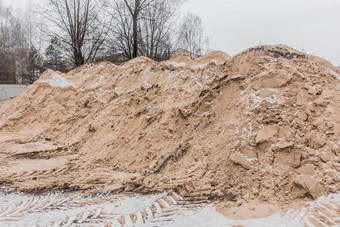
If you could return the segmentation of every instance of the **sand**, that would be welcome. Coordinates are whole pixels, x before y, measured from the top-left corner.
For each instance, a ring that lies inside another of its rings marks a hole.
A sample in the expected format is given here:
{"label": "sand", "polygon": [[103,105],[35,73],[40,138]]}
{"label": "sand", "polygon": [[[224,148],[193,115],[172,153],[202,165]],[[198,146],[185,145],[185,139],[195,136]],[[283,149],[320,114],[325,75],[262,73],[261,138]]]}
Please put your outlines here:
{"label": "sand", "polygon": [[[144,57],[139,57],[119,66],[106,62],[85,65],[66,74],[47,70],[42,77],[16,97],[0,103],[0,160],[0,184],[26,192],[41,192],[61,189],[97,191],[105,190],[146,193],[161,192],[172,189],[188,200],[202,200],[217,201],[223,207],[234,208],[253,201],[270,205],[268,212],[297,201],[309,201],[334,193],[339,193],[340,173],[339,155],[340,151],[340,70],[324,60],[295,50],[288,46],[261,46],[249,49],[233,57],[221,52],[214,52],[193,61],[185,57],[180,57],[159,63]],[[31,168],[32,163],[38,163],[37,169]]]}

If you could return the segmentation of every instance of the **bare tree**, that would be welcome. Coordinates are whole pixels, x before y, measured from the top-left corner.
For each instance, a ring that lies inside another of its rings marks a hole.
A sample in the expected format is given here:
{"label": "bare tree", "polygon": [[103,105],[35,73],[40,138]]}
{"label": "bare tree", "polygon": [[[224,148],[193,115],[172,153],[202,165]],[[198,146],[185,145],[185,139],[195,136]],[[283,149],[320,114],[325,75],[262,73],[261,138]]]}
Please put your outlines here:
{"label": "bare tree", "polygon": [[171,37],[174,30],[174,23],[172,23],[176,12],[180,5],[185,0],[109,0],[110,5],[109,10],[113,18],[113,25],[110,31],[110,45],[112,51],[121,52],[129,59],[136,57],[140,55],[144,55],[154,59],[169,51],[170,45],[172,39]]}
{"label": "bare tree", "polygon": [[141,16],[142,12],[149,6],[156,3],[156,0],[109,0],[110,8],[109,6],[109,11],[113,19],[114,26],[110,29],[112,37],[110,38],[111,44],[115,45],[115,49],[122,52],[130,59],[134,58],[138,56],[139,33],[138,26]]}
{"label": "bare tree", "polygon": [[177,0],[159,0],[156,4],[148,6],[142,13],[142,18],[140,22],[140,29],[141,37],[140,46],[141,44],[140,50],[141,54],[156,60],[163,60],[169,57],[170,51],[172,47],[172,43],[173,37],[175,33],[175,24],[176,13],[179,7],[183,1]]}
{"label": "bare tree", "polygon": [[16,79],[15,59],[15,55],[13,54],[15,47],[18,43],[20,36],[20,25],[16,19],[13,15],[10,8],[3,7],[0,1],[0,81],[8,83],[16,83],[17,77]]}
{"label": "bare tree", "polygon": [[36,51],[41,51],[43,47],[43,43],[44,39],[42,30],[46,30],[46,28],[41,20],[40,15],[35,14],[33,10],[33,6],[31,4],[29,8],[24,12],[20,15],[17,16],[22,28],[22,38],[20,42],[22,43],[20,48],[25,48],[30,49],[32,48],[38,50]]}
{"label": "bare tree", "polygon": [[133,59],[133,38],[132,19],[130,13],[123,0],[111,0],[110,3],[110,7],[108,7],[108,11],[109,11],[112,18],[112,25],[109,29],[108,44],[108,52],[113,53],[121,52],[129,59]]}
{"label": "bare tree", "polygon": [[183,19],[183,21],[179,28],[178,41],[178,47],[189,51],[192,55],[191,57],[194,57],[194,55],[202,55],[207,49],[209,44],[209,40],[208,37],[204,37],[204,32],[203,28],[202,21],[198,15],[193,15],[195,14],[188,13]]}
{"label": "bare tree", "polygon": [[10,8],[6,8],[1,5],[0,6],[0,50],[3,51],[7,51],[13,48],[18,42],[19,36],[17,31],[20,30],[20,25],[16,19],[12,14]]}
{"label": "bare tree", "polygon": [[145,9],[152,4],[156,2],[155,0],[124,0],[124,2],[130,13],[132,18],[132,22],[133,30],[132,34],[133,40],[133,52],[132,57],[134,58],[138,56],[138,22],[140,18],[141,12]]}
{"label": "bare tree", "polygon": [[51,24],[49,34],[53,37],[57,37],[62,42],[65,47],[65,51],[68,57],[73,60],[76,66],[79,66],[87,62],[93,62],[95,59],[104,41],[104,38],[106,34],[102,19],[103,7],[101,1],[97,0],[45,0],[44,4],[40,10],[46,20]]}
{"label": "bare tree", "polygon": [[27,77],[34,78],[28,82],[31,82],[39,76],[37,60],[38,55],[40,59],[40,64],[42,64],[42,57],[34,46],[40,42],[36,42],[40,39],[39,32],[37,32],[37,25],[33,16],[29,10],[23,11],[18,11],[16,14],[12,13],[11,8],[6,8],[2,6],[0,1],[0,75],[2,82],[7,81],[7,83],[21,83]]}

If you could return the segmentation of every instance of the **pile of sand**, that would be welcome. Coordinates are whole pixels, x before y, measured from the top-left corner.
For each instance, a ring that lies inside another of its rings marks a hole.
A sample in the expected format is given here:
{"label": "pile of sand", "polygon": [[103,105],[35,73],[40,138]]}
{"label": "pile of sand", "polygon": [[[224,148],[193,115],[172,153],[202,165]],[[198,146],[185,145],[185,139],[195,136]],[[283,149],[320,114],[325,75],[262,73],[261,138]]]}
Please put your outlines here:
{"label": "pile of sand", "polygon": [[[63,186],[80,189],[106,187],[121,185],[122,190],[145,192],[174,189],[186,197],[240,201],[247,201],[255,198],[266,201],[285,203],[298,198],[316,198],[323,194],[339,192],[340,170],[339,156],[340,152],[340,71],[322,59],[302,53],[285,46],[261,46],[249,49],[233,57],[221,52],[214,52],[193,61],[185,57],[180,57],[159,63],[144,57],[134,59],[121,66],[116,66],[107,62],[82,66],[65,75],[49,71],[19,96],[0,105],[0,130],[2,151],[3,171],[25,159],[38,159],[43,160],[68,155],[67,160],[62,163],[68,168],[62,171],[47,171],[42,175],[31,177],[35,174],[25,171],[23,175],[4,174],[0,180],[3,184],[23,190],[39,187],[56,188]],[[58,147],[46,155],[46,145]],[[23,154],[33,142],[35,147],[32,152]],[[13,150],[14,145],[22,147]]]}

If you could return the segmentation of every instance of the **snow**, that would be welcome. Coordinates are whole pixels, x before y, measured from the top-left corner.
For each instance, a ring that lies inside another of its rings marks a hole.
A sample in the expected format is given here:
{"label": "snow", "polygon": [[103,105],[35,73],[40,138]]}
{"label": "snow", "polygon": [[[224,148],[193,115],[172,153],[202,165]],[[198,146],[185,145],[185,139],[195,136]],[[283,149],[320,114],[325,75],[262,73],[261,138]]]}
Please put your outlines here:
{"label": "snow", "polygon": [[[89,205],[85,207],[75,207],[68,209],[66,209],[61,205],[59,209],[55,209],[47,203],[46,206],[50,209],[46,212],[24,212],[24,215],[16,226],[48,226],[53,221],[62,220],[69,216],[70,220],[83,213],[83,218],[85,218],[87,211],[101,209],[106,213],[115,213],[126,216],[130,216],[129,214],[145,207],[151,206],[154,201],[165,194],[157,194],[159,195],[147,196],[125,196],[120,198],[113,202],[106,202],[96,205]],[[66,195],[64,199],[62,194],[49,194],[36,197],[19,193],[9,194],[0,194],[0,212],[3,206],[5,207],[9,204],[25,204],[36,200],[36,201],[40,200],[41,204],[45,202],[54,202],[54,204],[61,204],[61,203],[68,204],[77,204],[77,201],[89,202],[98,198],[107,196],[109,193],[105,192],[95,196],[96,197],[88,197],[79,195],[75,195],[71,198]],[[6,222],[6,218],[0,217],[0,226],[2,221]],[[14,212],[10,208],[7,212]],[[118,221],[115,226],[120,226]],[[5,212],[0,214],[4,216]],[[28,224],[32,222],[32,225]]]}
{"label": "snow", "polygon": [[218,65],[217,61],[214,59],[213,58],[210,62],[210,64],[217,65]]}
{"label": "snow", "polygon": [[[22,210],[28,203],[37,202],[37,209],[32,208],[32,212],[26,211],[21,212],[23,215],[17,223],[17,226],[31,225],[38,226],[45,226],[49,224],[53,221],[57,223],[69,217],[68,221],[76,220],[74,218],[81,216],[81,220],[86,220],[89,216],[91,210],[94,214],[93,219],[101,214],[114,214],[115,217],[124,216],[126,226],[133,226],[132,220],[130,214],[135,213],[137,217],[136,225],[141,226],[149,226],[152,222],[156,220],[159,226],[167,226],[171,227],[180,226],[257,226],[263,227],[279,226],[304,226],[304,223],[309,224],[309,220],[314,217],[313,212],[317,207],[321,207],[335,215],[333,211],[323,205],[328,203],[331,207],[335,203],[340,202],[340,194],[332,194],[328,196],[323,196],[316,200],[308,203],[300,210],[290,210],[286,213],[276,213],[267,217],[253,219],[235,220],[228,218],[217,212],[213,204],[202,204],[202,208],[181,209],[181,205],[176,205],[178,209],[174,209],[171,214],[166,220],[162,219],[163,210],[160,205],[159,202],[164,206],[169,208],[170,206],[164,198],[166,195],[171,200],[175,199],[165,193],[154,195],[143,196],[139,195],[113,195],[115,199],[108,201],[103,200],[103,203],[91,203],[91,201],[96,201],[112,195],[107,192],[103,192],[90,197],[77,194],[72,195],[55,193],[38,196],[34,196],[17,193],[0,193],[0,223],[6,223],[6,215],[10,213],[12,214],[21,213],[20,208],[17,210],[13,204],[22,204]],[[149,221],[144,220],[140,212],[144,210],[147,212]],[[152,213],[150,206],[154,206],[157,210],[155,216]],[[120,223],[116,220],[112,220],[113,226],[120,226]],[[86,206],[72,206],[72,204],[90,204]],[[180,198],[177,194],[172,196]],[[319,208],[317,212],[323,212]],[[70,204],[68,208],[65,204]]]}
{"label": "snow", "polygon": [[252,134],[252,129],[253,131],[252,126],[252,122],[248,122],[248,123],[247,127],[243,128],[242,132],[243,132],[241,136],[246,140],[249,140],[251,138]]}
{"label": "snow", "polygon": [[74,85],[67,81],[68,80],[61,75],[51,70],[48,70],[49,74],[50,72],[50,77],[44,80],[39,81],[45,83],[46,83],[53,87],[60,87],[64,88],[69,87],[74,87]]}
{"label": "snow", "polygon": [[175,75],[175,73],[174,72],[170,72],[168,75],[168,80],[170,81]]}
{"label": "snow", "polygon": [[167,66],[171,66],[177,68],[182,68],[186,67],[186,64],[184,63],[178,63],[174,61],[170,61],[166,63]]}
{"label": "snow", "polygon": [[339,80],[340,80],[340,75],[334,71],[330,69],[328,69],[328,72],[335,78]]}
{"label": "snow", "polygon": [[153,85],[149,83],[148,82],[148,81],[150,77],[150,73],[151,67],[149,66],[143,73],[142,77],[144,78],[143,83],[144,84],[140,85],[140,89],[141,87],[145,87],[147,89],[151,88]]}
{"label": "snow", "polygon": [[279,100],[278,100],[277,96],[275,94],[269,97],[260,97],[256,95],[260,92],[258,91],[256,92],[252,90],[250,94],[250,96],[252,99],[255,105],[255,106],[259,106],[262,102],[266,101],[270,103],[271,104],[277,103],[279,104],[283,102]]}
{"label": "snow", "polygon": [[266,60],[271,63],[273,62],[277,62],[278,60],[277,59],[270,56],[261,56],[263,57],[259,57]]}
{"label": "snow", "polygon": [[282,216],[278,213],[268,217],[264,218],[251,219],[241,220],[233,220],[225,217],[216,211],[216,209],[211,205],[201,210],[189,212],[181,215],[175,218],[174,222],[168,225],[163,225],[166,226],[210,226],[245,226],[245,227],[249,226],[270,227],[274,226],[278,227],[282,226],[304,226],[299,221],[288,216]]}
{"label": "snow", "polygon": [[198,80],[199,79],[195,78],[194,82],[199,85],[199,86],[202,90],[204,87]]}
{"label": "snow", "polygon": [[304,80],[305,78],[305,76],[299,71],[298,70],[298,75],[300,75]]}
{"label": "snow", "polygon": [[99,69],[103,69],[107,66],[105,65],[98,65],[97,68]]}
{"label": "snow", "polygon": [[195,66],[194,69],[200,69],[201,70],[207,67],[208,63],[204,64],[203,64]]}

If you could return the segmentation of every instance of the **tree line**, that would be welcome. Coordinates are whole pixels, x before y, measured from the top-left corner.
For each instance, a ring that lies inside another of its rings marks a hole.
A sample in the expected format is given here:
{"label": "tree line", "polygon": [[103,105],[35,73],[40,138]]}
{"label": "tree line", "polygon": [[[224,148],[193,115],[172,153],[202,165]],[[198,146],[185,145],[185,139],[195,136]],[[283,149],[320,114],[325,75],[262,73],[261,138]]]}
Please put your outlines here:
{"label": "tree line", "polygon": [[4,6],[0,1],[0,82],[5,83],[18,83],[18,80],[23,83],[31,83],[38,78],[37,70],[43,67],[42,62],[43,56],[39,54],[38,48],[42,46],[42,41],[37,39],[40,35],[40,31],[38,28],[38,23],[34,20],[34,16],[28,11],[20,14],[20,17],[14,15],[11,8]]}
{"label": "tree line", "polygon": [[186,0],[44,0],[34,6],[34,10],[28,10],[19,17],[14,15],[10,9],[0,5],[0,82],[5,80],[16,83],[20,75],[22,83],[31,83],[39,77],[39,72],[48,66],[58,70],[66,69],[97,61],[103,59],[113,59],[125,61],[140,56],[145,56],[158,61],[169,59],[173,51],[180,48],[189,51],[193,56],[202,55],[208,48],[208,39],[204,36],[202,22],[199,16],[189,13],[184,16],[179,22],[179,9]]}

